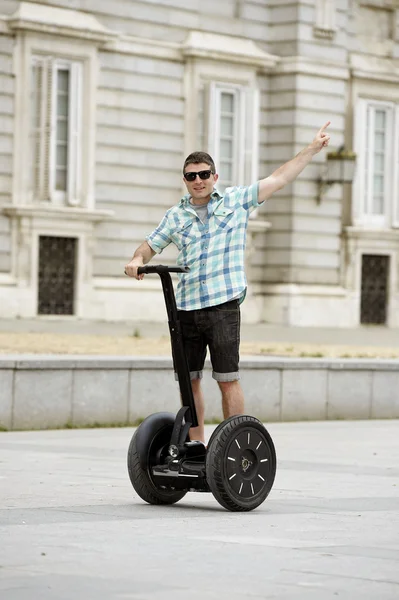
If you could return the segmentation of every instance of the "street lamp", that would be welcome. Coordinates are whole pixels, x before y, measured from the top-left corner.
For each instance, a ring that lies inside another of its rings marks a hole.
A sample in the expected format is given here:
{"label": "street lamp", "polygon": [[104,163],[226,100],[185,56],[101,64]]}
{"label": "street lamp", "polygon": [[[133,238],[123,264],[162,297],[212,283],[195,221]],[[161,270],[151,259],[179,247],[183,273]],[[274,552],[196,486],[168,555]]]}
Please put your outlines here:
{"label": "street lamp", "polygon": [[354,178],[355,168],[356,154],[341,147],[335,152],[331,152],[327,154],[327,166],[326,173],[318,180],[319,186],[317,203],[320,204],[323,196],[328,188],[332,185],[336,183],[342,184],[347,183],[352,183]]}

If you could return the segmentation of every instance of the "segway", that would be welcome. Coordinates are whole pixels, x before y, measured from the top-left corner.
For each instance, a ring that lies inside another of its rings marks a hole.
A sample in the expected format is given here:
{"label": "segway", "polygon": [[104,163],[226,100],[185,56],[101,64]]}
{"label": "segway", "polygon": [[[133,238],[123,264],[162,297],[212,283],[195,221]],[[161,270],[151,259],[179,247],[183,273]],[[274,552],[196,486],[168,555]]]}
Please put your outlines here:
{"label": "segway", "polygon": [[266,499],[273,485],[276,471],[276,455],[272,438],[261,422],[252,416],[242,415],[230,417],[219,424],[212,434],[207,447],[202,442],[189,440],[189,430],[198,424],[187,359],[184,348],[172,281],[170,273],[186,273],[190,270],[186,267],[157,265],[139,267],[138,274],[158,274],[161,279],[168,317],[173,357],[181,394],[182,406],[176,414],[161,412],[148,416],[135,431],[129,446],[127,461],[130,480],[137,494],[146,502],[155,505],[165,505],[177,503],[189,492],[211,492],[222,506],[231,511],[252,511]]}

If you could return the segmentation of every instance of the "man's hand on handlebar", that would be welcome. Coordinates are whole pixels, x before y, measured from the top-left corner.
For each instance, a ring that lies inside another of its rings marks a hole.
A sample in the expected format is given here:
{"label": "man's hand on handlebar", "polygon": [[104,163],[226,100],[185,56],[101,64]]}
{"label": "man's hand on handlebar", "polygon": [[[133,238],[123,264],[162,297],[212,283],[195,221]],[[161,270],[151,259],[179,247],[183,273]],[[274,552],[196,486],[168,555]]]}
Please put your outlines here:
{"label": "man's hand on handlebar", "polygon": [[124,271],[127,276],[141,280],[143,279],[145,274],[153,274],[155,273],[161,276],[166,274],[175,273],[190,273],[190,268],[186,266],[174,265],[169,266],[163,265],[144,265],[142,257],[136,257],[131,260],[125,267]]}
{"label": "man's hand on handlebar", "polygon": [[142,259],[135,258],[137,259],[132,259],[125,267],[124,271],[127,276],[132,277],[138,280],[142,280],[144,278],[144,274],[139,275],[137,271],[139,266],[143,266],[143,262]]}

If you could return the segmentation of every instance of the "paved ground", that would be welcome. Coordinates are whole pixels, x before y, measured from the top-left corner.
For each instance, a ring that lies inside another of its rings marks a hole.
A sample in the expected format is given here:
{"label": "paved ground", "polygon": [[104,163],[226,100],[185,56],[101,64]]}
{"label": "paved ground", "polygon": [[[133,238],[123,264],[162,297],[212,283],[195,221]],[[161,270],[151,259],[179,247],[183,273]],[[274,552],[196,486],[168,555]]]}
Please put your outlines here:
{"label": "paved ground", "polygon": [[190,600],[251,598],[317,600],[341,598],[346,600],[397,599],[399,595],[399,421],[369,421],[275,424],[267,426],[275,441],[279,463],[275,485],[267,501],[253,513],[233,514],[222,509],[210,494],[190,494],[174,507],[161,508],[145,505],[133,492],[125,470],[126,452],[133,429],[82,430],[0,433],[0,597],[5,600],[123,600]]}
{"label": "paved ground", "polygon": [[[136,355],[170,354],[169,332],[167,323],[124,322],[111,323],[66,319],[39,318],[28,320],[0,320],[0,355],[19,353],[50,354],[48,353],[67,354]],[[337,357],[360,357],[394,358],[399,357],[399,331],[380,327],[361,327],[354,329],[282,327],[265,324],[249,325],[243,323],[242,332],[241,354],[257,354],[302,357],[300,356]]]}
{"label": "paved ground", "polygon": [[[399,330],[376,326],[364,326],[352,329],[336,328],[302,327],[287,327],[263,323],[254,325],[242,324],[242,341],[282,342],[351,345],[399,347]],[[107,322],[70,319],[63,318],[16,319],[12,320],[0,319],[0,332],[7,332],[24,333],[28,332],[112,336],[131,336],[135,334],[145,338],[155,338],[169,335],[167,322],[156,323],[150,322]]]}

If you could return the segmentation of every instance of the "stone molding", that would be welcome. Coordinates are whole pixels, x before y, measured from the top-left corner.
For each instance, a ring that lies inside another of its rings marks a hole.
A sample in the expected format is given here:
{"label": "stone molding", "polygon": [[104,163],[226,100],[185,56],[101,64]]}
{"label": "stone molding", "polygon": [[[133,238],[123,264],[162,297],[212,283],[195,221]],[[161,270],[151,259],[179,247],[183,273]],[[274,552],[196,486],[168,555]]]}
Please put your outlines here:
{"label": "stone molding", "polygon": [[313,28],[314,36],[318,38],[322,38],[328,40],[333,40],[337,31],[336,22],[336,9],[335,0],[316,0],[316,21]]}
{"label": "stone molding", "polygon": [[25,217],[45,219],[57,219],[58,224],[60,219],[64,220],[94,222],[99,222],[103,220],[113,218],[114,211],[100,210],[87,210],[82,208],[60,207],[49,205],[34,204],[26,205],[10,205],[2,206],[2,212],[12,218],[23,218]]}
{"label": "stone molding", "polygon": [[300,74],[320,76],[333,79],[346,80],[350,79],[350,71],[347,65],[343,63],[338,63],[330,62],[303,56],[288,56],[280,59],[274,70],[273,74]]}
{"label": "stone molding", "polygon": [[252,40],[241,38],[217,34],[198,31],[191,31],[182,46],[182,55],[186,58],[208,59],[220,62],[236,63],[268,70],[274,69],[280,59],[276,56],[267,53],[258,48]]}
{"label": "stone molding", "polygon": [[17,11],[7,19],[9,29],[12,31],[30,31],[60,36],[65,36],[87,40],[91,42],[104,43],[116,37],[118,34],[106,28],[91,14],[79,11],[29,2],[20,2]]}

